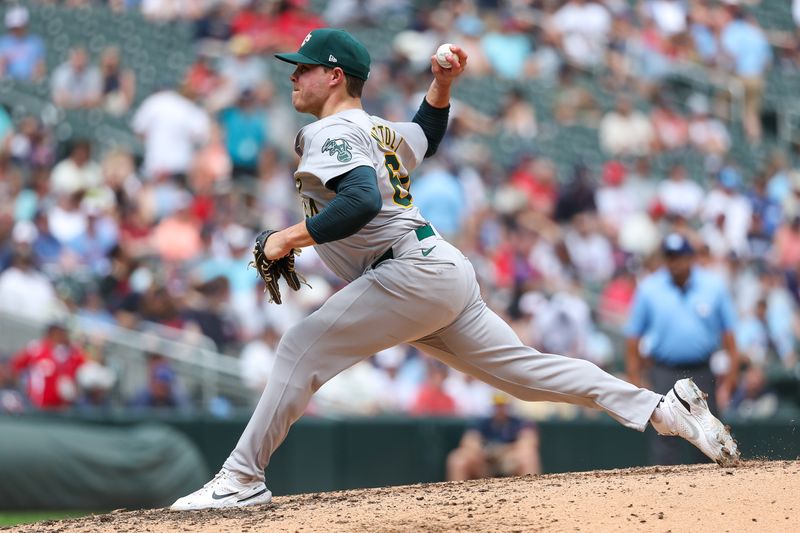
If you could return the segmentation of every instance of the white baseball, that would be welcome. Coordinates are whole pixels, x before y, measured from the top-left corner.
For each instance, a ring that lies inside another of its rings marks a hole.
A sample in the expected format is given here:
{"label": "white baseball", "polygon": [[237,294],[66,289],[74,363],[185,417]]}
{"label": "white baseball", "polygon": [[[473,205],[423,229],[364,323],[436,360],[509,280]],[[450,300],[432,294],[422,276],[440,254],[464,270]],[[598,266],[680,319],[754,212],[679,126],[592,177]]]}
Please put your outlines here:
{"label": "white baseball", "polygon": [[447,54],[452,54],[451,43],[447,43],[440,45],[436,52],[436,59],[439,65],[443,68],[449,69],[452,65],[447,58]]}

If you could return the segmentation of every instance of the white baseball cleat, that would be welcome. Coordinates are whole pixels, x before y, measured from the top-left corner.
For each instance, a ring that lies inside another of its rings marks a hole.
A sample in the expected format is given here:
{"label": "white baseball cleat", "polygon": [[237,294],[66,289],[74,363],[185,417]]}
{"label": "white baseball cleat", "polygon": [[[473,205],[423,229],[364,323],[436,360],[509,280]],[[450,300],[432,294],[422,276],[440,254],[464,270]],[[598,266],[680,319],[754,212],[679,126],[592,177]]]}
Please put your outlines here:
{"label": "white baseball cleat", "polygon": [[706,455],[721,466],[734,466],[740,461],[740,452],[727,427],[722,424],[710,411],[706,401],[707,395],[698,388],[691,378],[678,380],[659,404],[651,417],[651,423],[660,435],[683,437],[699,449]]}
{"label": "white baseball cleat", "polygon": [[205,509],[242,507],[269,503],[273,495],[261,480],[245,483],[240,481],[228,470],[222,469],[215,477],[201,488],[194,492],[177,500],[170,508],[172,510],[181,511]]}

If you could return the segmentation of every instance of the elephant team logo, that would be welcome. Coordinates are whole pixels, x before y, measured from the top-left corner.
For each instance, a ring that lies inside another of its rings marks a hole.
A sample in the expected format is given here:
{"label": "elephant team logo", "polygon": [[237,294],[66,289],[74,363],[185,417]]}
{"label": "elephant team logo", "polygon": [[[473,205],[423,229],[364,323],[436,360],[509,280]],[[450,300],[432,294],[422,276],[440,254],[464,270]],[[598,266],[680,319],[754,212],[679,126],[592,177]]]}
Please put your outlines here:
{"label": "elephant team logo", "polygon": [[327,139],[322,147],[321,152],[326,152],[331,156],[336,156],[339,162],[349,162],[352,158],[351,150],[352,148],[348,141],[341,139]]}

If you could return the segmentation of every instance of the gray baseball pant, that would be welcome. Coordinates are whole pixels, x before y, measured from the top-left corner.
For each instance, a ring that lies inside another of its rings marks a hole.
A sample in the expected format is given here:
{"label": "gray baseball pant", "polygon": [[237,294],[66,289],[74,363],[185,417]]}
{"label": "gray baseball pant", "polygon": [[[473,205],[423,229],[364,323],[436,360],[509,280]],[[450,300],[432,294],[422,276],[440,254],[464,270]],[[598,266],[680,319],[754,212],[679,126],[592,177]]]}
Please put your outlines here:
{"label": "gray baseball pant", "polygon": [[481,298],[473,267],[458,249],[436,235],[418,241],[415,232],[410,232],[393,246],[394,258],[372,268],[331,297],[321,308],[288,330],[279,343],[273,368],[264,391],[247,426],[224,466],[245,479],[264,479],[264,470],[271,456],[285,438],[292,423],[301,417],[313,393],[332,377],[372,354],[401,343],[409,343],[456,369],[480,379],[497,388],[525,401],[554,401],[601,409],[625,426],[642,432],[662,396],[613,377],[588,361],[540,352],[523,344],[510,326],[487,307]]}

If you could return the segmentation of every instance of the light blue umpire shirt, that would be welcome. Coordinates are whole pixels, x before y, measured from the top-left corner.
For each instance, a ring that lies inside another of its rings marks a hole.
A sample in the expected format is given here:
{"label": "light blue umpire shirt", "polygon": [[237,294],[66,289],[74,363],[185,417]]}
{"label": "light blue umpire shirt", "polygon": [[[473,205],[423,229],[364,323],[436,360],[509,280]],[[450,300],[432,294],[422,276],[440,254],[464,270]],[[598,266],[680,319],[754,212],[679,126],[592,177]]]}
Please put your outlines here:
{"label": "light blue umpire shirt", "polygon": [[664,267],[646,277],[637,289],[625,333],[630,338],[645,338],[649,355],[654,361],[670,366],[703,364],[720,347],[722,334],[727,331],[734,331],[736,317],[733,303],[723,280],[716,275],[700,267],[694,266],[683,289],[675,285],[668,270]]}

